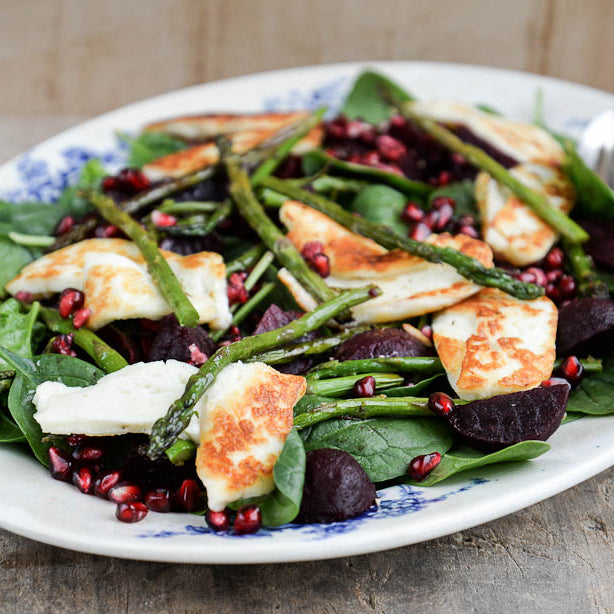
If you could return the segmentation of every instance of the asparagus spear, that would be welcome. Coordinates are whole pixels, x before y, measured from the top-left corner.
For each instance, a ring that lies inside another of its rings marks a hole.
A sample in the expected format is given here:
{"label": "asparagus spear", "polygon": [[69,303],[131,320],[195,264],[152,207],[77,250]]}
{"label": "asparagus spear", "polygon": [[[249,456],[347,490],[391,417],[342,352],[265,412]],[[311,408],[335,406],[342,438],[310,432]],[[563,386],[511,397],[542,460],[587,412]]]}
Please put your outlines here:
{"label": "asparagus spear", "polygon": [[147,264],[148,270],[161,293],[171,309],[175,313],[180,325],[193,327],[198,324],[199,317],[198,313],[185,294],[175,275],[159,250],[157,245],[147,234],[140,224],[125,211],[120,209],[111,198],[98,193],[91,193],[90,198],[105,219],[119,228],[136,243]]}
{"label": "asparagus spear", "polygon": [[235,272],[244,271],[254,266],[266,251],[266,247],[262,244],[258,244],[249,249],[226,265],[226,272],[228,276]]}
{"label": "asparagus spear", "polygon": [[563,245],[566,255],[574,276],[578,282],[578,291],[581,296],[590,296],[609,297],[607,285],[597,277],[592,260],[585,252],[581,245],[571,242],[567,240],[563,240]]}
{"label": "asparagus spear", "polygon": [[354,384],[359,380],[365,377],[371,376],[375,379],[376,389],[381,390],[398,386],[403,382],[403,377],[392,373],[374,373],[351,375],[340,377],[334,377],[329,379],[313,380],[308,380],[307,387],[307,393],[311,394],[335,397],[344,395],[352,391]]}
{"label": "asparagus spear", "polygon": [[278,329],[258,335],[245,338],[230,345],[221,347],[201,368],[198,374],[191,377],[181,398],[173,403],[165,416],[155,422],[152,429],[148,454],[153,459],[158,457],[175,442],[188,423],[194,412],[194,406],[205,392],[209,389],[222,369],[228,365],[239,360],[247,360],[257,354],[292,341],[323,325],[338,314],[379,294],[379,290],[374,287],[351,290],[341,293],[302,317]]}
{"label": "asparagus spear", "polygon": [[[240,166],[239,160],[234,156],[229,156],[225,159],[230,181],[230,191],[240,213],[246,221],[275,255],[282,265],[289,269],[304,287],[321,302],[329,300],[336,294],[316,272],[312,271],[292,243],[269,218],[262,207],[253,194],[247,173]],[[271,178],[265,178],[265,182]]]}
{"label": "asparagus spear", "polygon": [[551,206],[546,197],[527,186],[514,177],[511,173],[480,148],[463,142],[451,131],[437,123],[420,115],[413,110],[412,103],[403,103],[399,108],[406,117],[416,122],[419,127],[440,143],[455,152],[460,154],[473,165],[484,170],[500,183],[508,187],[515,195],[532,209],[538,216],[564,237],[575,243],[580,243],[589,239],[588,234],[574,221],[561,211]]}
{"label": "asparagus spear", "polygon": [[544,294],[544,289],[534,284],[525,283],[515,279],[501,268],[486,268],[478,261],[454,249],[435,246],[431,244],[397,236],[394,232],[385,226],[371,222],[365,218],[354,215],[336,203],[319,195],[296,187],[280,179],[270,177],[263,180],[262,185],[281,193],[290,198],[304,203],[327,215],[343,226],[352,231],[374,240],[381,245],[389,249],[401,249],[430,262],[448,264],[454,267],[460,275],[483,286],[494,287],[521,299],[534,299]]}
{"label": "asparagus spear", "polygon": [[433,373],[440,372],[443,368],[440,359],[435,357],[391,357],[387,358],[380,358],[340,361],[329,361],[316,366],[307,374],[307,378],[311,381],[327,378],[375,372],[400,373]]}
{"label": "asparagus spear", "polygon": [[219,223],[225,219],[231,214],[233,206],[232,201],[226,200],[219,204],[216,210],[208,217],[201,215],[196,215],[191,218],[187,218],[183,223],[181,222],[174,226],[168,226],[163,229],[166,234],[178,236],[205,236],[211,233],[216,228]]}
{"label": "asparagus spear", "polygon": [[158,211],[170,214],[180,214],[187,213],[191,214],[198,213],[210,213],[214,211],[218,208],[220,203],[216,202],[185,201],[181,202],[177,202],[171,199],[165,199],[157,209]]}

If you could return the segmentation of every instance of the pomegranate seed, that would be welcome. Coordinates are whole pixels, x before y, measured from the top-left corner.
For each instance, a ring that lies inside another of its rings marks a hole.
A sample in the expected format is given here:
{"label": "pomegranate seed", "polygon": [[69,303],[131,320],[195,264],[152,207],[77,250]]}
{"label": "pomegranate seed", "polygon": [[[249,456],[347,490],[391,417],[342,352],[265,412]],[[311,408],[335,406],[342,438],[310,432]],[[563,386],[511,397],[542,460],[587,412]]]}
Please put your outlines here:
{"label": "pomegranate seed", "polygon": [[190,353],[190,363],[194,365],[199,367],[203,365],[207,360],[208,356],[200,350],[196,344],[192,344],[188,346]]}
{"label": "pomegranate seed", "polygon": [[126,483],[119,483],[108,490],[108,499],[116,503],[126,503],[138,501],[142,498],[142,492],[141,488],[135,485]]}
{"label": "pomegranate seed", "polygon": [[543,387],[547,387],[564,384],[568,384],[567,380],[563,378],[557,377],[552,377],[542,382],[541,386]]}
{"label": "pomegranate seed", "polygon": [[467,225],[463,225],[458,229],[459,234],[462,234],[476,239],[479,238],[479,233],[475,227]]}
{"label": "pomegranate seed", "polygon": [[428,237],[431,233],[431,228],[423,222],[418,222],[420,223],[415,224],[409,233],[410,238],[418,241],[422,241]]}
{"label": "pomegranate seed", "polygon": [[430,325],[426,325],[420,328],[420,330],[425,337],[431,341],[432,341],[433,335],[432,329]]}
{"label": "pomegranate seed", "polygon": [[368,292],[369,296],[373,298],[380,296],[381,292],[381,291],[376,288],[372,287],[368,290]]}
{"label": "pomegranate seed", "polygon": [[229,278],[227,284],[227,294],[230,306],[236,303],[245,303],[249,298],[249,294],[244,285],[245,276],[241,273],[232,273]]}
{"label": "pomegranate seed", "polygon": [[448,171],[441,171],[438,177],[437,181],[439,186],[445,186],[449,184],[452,180],[453,179],[453,175]]}
{"label": "pomegranate seed", "polygon": [[245,534],[249,534],[257,532],[261,527],[262,523],[260,507],[253,505],[247,505],[242,507],[237,511],[234,522],[234,529],[236,533],[240,535]]}
{"label": "pomegranate seed", "polygon": [[117,236],[121,233],[117,226],[110,224],[105,225],[101,225],[97,226],[94,232],[95,237],[100,238],[112,238]]}
{"label": "pomegranate seed", "polygon": [[111,176],[107,176],[102,179],[101,185],[102,191],[106,193],[120,189],[120,183],[116,177]]}
{"label": "pomegranate seed", "polygon": [[87,436],[82,434],[72,434],[67,437],[67,444],[73,447],[81,444],[87,440]]}
{"label": "pomegranate seed", "polygon": [[60,219],[56,227],[54,232],[55,236],[61,236],[66,234],[71,231],[75,224],[75,220],[73,216],[67,215]]}
{"label": "pomegranate seed", "polygon": [[388,135],[382,135],[376,138],[376,146],[381,156],[391,161],[397,162],[401,157],[407,153],[407,149],[403,143]]}
{"label": "pomegranate seed", "polygon": [[475,226],[476,222],[476,221],[475,217],[471,215],[466,214],[460,216],[457,221],[458,226]]}
{"label": "pomegranate seed", "polygon": [[80,328],[84,326],[91,314],[91,310],[87,308],[81,308],[74,312],[73,319],[73,326],[76,328]]}
{"label": "pomegranate seed", "polygon": [[454,401],[447,394],[440,392],[435,392],[429,396],[428,405],[429,410],[441,416],[446,416],[455,409]]}
{"label": "pomegranate seed", "polygon": [[368,145],[375,145],[377,137],[377,133],[376,133],[375,129],[367,125],[365,125],[362,130],[358,138],[364,143]]}
{"label": "pomegranate seed", "polygon": [[437,210],[441,209],[445,207],[450,207],[454,209],[456,205],[456,201],[453,198],[444,196],[440,196],[433,199],[431,206],[431,208]]}
{"label": "pomegranate seed", "polygon": [[83,292],[74,288],[67,288],[61,292],[59,300],[59,313],[62,318],[68,318],[70,314],[71,314],[83,306],[85,298]]}
{"label": "pomegranate seed", "polygon": [[125,168],[120,171],[118,175],[118,180],[123,184],[122,187],[125,191],[133,191],[134,193],[142,191],[146,189],[150,186],[150,181],[139,169],[129,168]]}
{"label": "pomegranate seed", "polygon": [[350,139],[355,139],[359,138],[362,133],[365,129],[365,125],[363,122],[356,120],[347,122],[346,137]]}
{"label": "pomegranate seed", "polygon": [[439,221],[439,210],[430,210],[426,215],[423,222],[430,230],[433,230],[437,225]]}
{"label": "pomegranate seed", "polygon": [[318,241],[310,241],[305,244],[301,250],[301,254],[303,258],[307,261],[312,260],[316,255],[324,253],[324,247],[322,243]]}
{"label": "pomegranate seed", "polygon": [[367,153],[362,156],[360,163],[364,165],[370,166],[379,167],[381,163],[381,160],[379,155],[376,151],[372,151]]}
{"label": "pomegranate seed", "polygon": [[67,334],[60,334],[52,339],[50,348],[52,353],[70,356],[76,356],[76,352],[72,348],[74,337],[74,333],[69,333]]}
{"label": "pomegranate seed", "polygon": [[580,361],[577,357],[572,355],[566,358],[561,365],[558,372],[573,386],[577,385],[580,381],[584,372],[584,368]]}
{"label": "pomegranate seed", "polygon": [[422,221],[425,215],[425,213],[421,207],[417,203],[413,202],[409,202],[405,207],[401,215],[401,219],[408,223],[413,223]]}
{"label": "pomegranate seed", "polygon": [[460,165],[464,165],[466,162],[466,158],[462,155],[456,152],[455,151],[452,155],[452,160],[454,164]]}
{"label": "pomegranate seed", "polygon": [[545,263],[549,269],[559,269],[563,266],[564,260],[564,255],[563,251],[559,248],[555,247],[550,250],[547,255],[545,259]]}
{"label": "pomegranate seed", "polygon": [[576,284],[574,279],[572,276],[564,275],[561,279],[558,285],[559,290],[563,298],[572,298],[575,294],[576,288]]}
{"label": "pomegranate seed", "polygon": [[546,287],[548,282],[547,277],[543,270],[539,268],[535,267],[529,267],[526,271],[526,273],[533,275],[534,283],[541,286]]}
{"label": "pomegranate seed", "polygon": [[546,275],[547,281],[552,284],[556,284],[561,278],[563,275],[563,271],[559,269],[555,269],[555,270],[548,271]]}
{"label": "pomegranate seed", "polygon": [[423,481],[435,468],[441,461],[441,454],[437,452],[432,453],[418,456],[411,460],[408,469],[408,474],[410,478],[416,481]]}
{"label": "pomegranate seed", "polygon": [[26,303],[32,303],[34,299],[34,295],[32,293],[25,291],[18,291],[14,296],[15,299],[21,302]]}
{"label": "pomegranate seed", "polygon": [[59,448],[54,446],[51,446],[48,451],[49,469],[51,476],[55,479],[63,481],[70,481],[71,477],[72,462],[71,461],[68,454]]}
{"label": "pomegranate seed", "polygon": [[309,263],[312,269],[316,272],[322,277],[325,278],[330,275],[330,266],[329,259],[327,255],[322,253],[314,256],[314,257]]}
{"label": "pomegranate seed", "polygon": [[159,227],[171,227],[176,225],[177,221],[176,217],[166,213],[155,210],[151,214],[151,218],[154,224]]}
{"label": "pomegranate seed", "polygon": [[158,488],[146,493],[144,500],[146,506],[151,510],[160,513],[165,513],[170,511],[171,507],[171,493],[169,489],[162,488]]}
{"label": "pomegranate seed", "polygon": [[116,518],[122,522],[129,523],[139,522],[144,519],[148,512],[147,506],[140,502],[130,502],[126,503],[121,503],[117,505],[116,512]]}
{"label": "pomegranate seed", "polygon": [[348,136],[348,131],[347,129],[348,123],[345,117],[339,116],[332,121],[328,123],[326,128],[328,134],[334,138],[339,139],[346,139]]}
{"label": "pomegranate seed", "polygon": [[449,223],[452,219],[454,212],[454,210],[452,206],[448,204],[442,204],[436,211],[438,215],[434,225],[434,230],[439,231],[443,230]]}
{"label": "pomegranate seed", "polygon": [[237,340],[241,339],[241,335],[239,327],[235,325],[232,325],[229,330],[230,335],[236,340]]}
{"label": "pomegranate seed", "polygon": [[548,284],[546,288],[546,294],[553,302],[558,303],[562,300],[562,296],[559,287],[551,284]]}
{"label": "pomegranate seed", "polygon": [[103,456],[103,450],[99,448],[91,447],[77,447],[73,450],[72,455],[73,459],[82,462],[96,462],[101,460]]}
{"label": "pomegranate seed", "polygon": [[230,512],[226,509],[222,511],[213,511],[209,510],[205,517],[206,522],[210,528],[216,531],[227,531],[230,526]]}
{"label": "pomegranate seed", "polygon": [[199,484],[193,479],[185,479],[177,490],[175,497],[177,504],[183,509],[188,512],[192,512],[202,508],[203,500]]}
{"label": "pomegranate seed", "polygon": [[73,472],[72,477],[73,484],[84,494],[90,494],[92,490],[93,484],[93,473],[91,468],[86,466],[87,467],[81,467]]}
{"label": "pomegranate seed", "polygon": [[392,127],[401,128],[406,126],[407,125],[407,121],[404,116],[400,115],[396,115],[389,119],[391,128]]}
{"label": "pomegranate seed", "polygon": [[353,389],[354,394],[358,397],[366,398],[374,396],[376,391],[376,382],[374,376],[367,376],[355,382]]}
{"label": "pomegranate seed", "polygon": [[110,489],[116,486],[121,479],[121,472],[117,471],[114,471],[107,473],[96,479],[94,486],[94,494],[107,500]]}

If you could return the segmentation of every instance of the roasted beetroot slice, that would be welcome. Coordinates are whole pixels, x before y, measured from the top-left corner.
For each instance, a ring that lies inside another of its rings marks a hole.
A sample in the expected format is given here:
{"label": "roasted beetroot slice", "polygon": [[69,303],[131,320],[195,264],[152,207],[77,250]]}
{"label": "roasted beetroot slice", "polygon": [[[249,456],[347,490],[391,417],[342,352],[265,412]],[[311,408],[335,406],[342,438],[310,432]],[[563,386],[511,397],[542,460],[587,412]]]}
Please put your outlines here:
{"label": "roasted beetroot slice", "polygon": [[584,220],[579,222],[582,227],[589,233],[590,237],[589,241],[584,244],[585,251],[594,259],[595,263],[610,270],[614,270],[614,223],[601,220],[597,221],[593,220]]}
{"label": "roasted beetroot slice", "polygon": [[474,401],[465,405],[459,405],[446,416],[451,427],[463,438],[466,443],[480,450],[492,452],[526,440],[547,440],[558,428],[563,418],[571,386],[566,381],[560,384]]}
{"label": "roasted beetroot slice", "polygon": [[151,346],[148,357],[148,361],[166,360],[173,359],[184,362],[191,362],[192,356],[189,347],[195,344],[201,352],[210,357],[215,350],[216,344],[207,334],[204,329],[199,326],[192,328],[181,326],[174,315],[170,315],[163,318],[160,322],[160,326]]}
{"label": "roasted beetroot slice", "polygon": [[375,501],[376,493],[375,487],[360,464],[350,454],[336,449],[324,448],[308,452],[306,459],[306,470],[302,501],[300,511],[295,521],[305,523],[328,523],[342,521],[357,516],[371,507]]}
{"label": "roasted beetroot slice", "polygon": [[411,335],[402,330],[394,328],[386,328],[384,329],[376,329],[357,334],[341,344],[336,354],[336,358],[341,361],[382,357],[394,357],[398,356],[409,357],[435,355],[433,350]]}
{"label": "roasted beetroot slice", "polygon": [[558,355],[563,357],[572,354],[583,356],[590,354],[602,355],[611,352],[614,335],[614,301],[601,298],[583,298],[575,299],[560,307],[559,312],[556,346]]}
{"label": "roasted beetroot slice", "polygon": [[130,336],[126,333],[113,325],[108,325],[98,331],[98,335],[107,343],[121,354],[125,358],[128,363],[133,364],[141,360],[141,354],[139,346],[135,339]]}

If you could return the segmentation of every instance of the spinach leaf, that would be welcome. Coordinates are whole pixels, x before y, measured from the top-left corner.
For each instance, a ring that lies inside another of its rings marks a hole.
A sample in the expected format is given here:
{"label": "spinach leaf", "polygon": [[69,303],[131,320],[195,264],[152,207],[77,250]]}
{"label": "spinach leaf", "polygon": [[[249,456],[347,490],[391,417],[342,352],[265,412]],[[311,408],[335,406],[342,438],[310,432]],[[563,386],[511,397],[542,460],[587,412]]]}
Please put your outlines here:
{"label": "spinach leaf", "polygon": [[21,357],[0,346],[0,357],[17,372],[9,393],[8,402],[9,410],[12,417],[21,430],[37,459],[44,465],[48,464],[47,453],[50,443],[43,441],[43,435],[40,427],[34,418],[36,409],[32,401],[38,385],[45,381],[52,381],[61,382],[69,386],[87,386],[92,385],[105,374],[93,365],[72,357],[54,354],[46,354],[32,360]]}
{"label": "spinach leaf", "polygon": [[399,86],[381,74],[371,71],[365,71],[357,78],[344,102],[341,112],[350,119],[362,119],[370,123],[375,124],[390,118],[395,113],[394,109],[387,100],[385,93],[390,92],[400,103],[415,99]]}
{"label": "spinach leaf", "polygon": [[614,413],[614,356],[608,358],[603,361],[603,368],[602,372],[593,374],[585,377],[577,388],[573,390],[569,398],[567,406],[567,411],[594,415],[604,415]]}
{"label": "spinach leaf", "polygon": [[464,471],[497,463],[528,460],[538,457],[550,449],[550,445],[546,442],[530,440],[518,443],[493,453],[487,454],[464,446],[444,454],[438,466],[423,480],[419,482],[411,480],[406,480],[412,484],[422,486],[431,486],[451,476]]}
{"label": "spinach leaf", "polygon": [[[38,315],[40,307],[39,303],[34,303],[29,312],[24,313],[20,304],[17,300],[10,298],[0,305],[0,345],[14,353],[24,357],[32,358],[32,339],[33,331]],[[5,370],[9,368],[6,362],[0,358],[0,370]]]}
{"label": "spinach leaf", "polygon": [[436,451],[443,454],[451,447],[453,441],[450,430],[443,422],[435,418],[389,419],[378,418],[358,421],[345,419],[327,421],[300,432],[307,451],[322,448],[334,448],[343,450],[351,454],[361,465],[372,481],[379,482],[405,475],[409,462],[416,456]]}
{"label": "spinach leaf", "polygon": [[0,443],[21,443],[26,441],[26,440],[21,430],[13,420],[12,420],[2,412],[0,415]]}
{"label": "spinach leaf", "polygon": [[444,375],[443,373],[437,373],[437,374],[417,382],[412,385],[401,386],[385,390],[384,394],[388,397],[406,397],[410,396],[414,397],[420,395],[431,386],[432,383]]}
{"label": "spinach leaf", "polygon": [[6,237],[0,236],[0,261],[2,265],[0,268],[0,297],[6,294],[4,287],[7,283],[17,275],[24,266],[34,259],[32,252],[27,248],[17,244]]}
{"label": "spinach leaf", "polygon": [[565,424],[576,421],[577,420],[583,418],[586,414],[579,413],[575,412],[566,412],[566,413],[561,423],[561,424]]}
{"label": "spinach leaf", "polygon": [[129,143],[130,149],[128,159],[128,166],[140,168],[150,162],[161,157],[171,154],[186,148],[186,144],[182,141],[162,132],[145,132],[133,139],[129,137],[121,137]]}
{"label": "spinach leaf", "polygon": [[430,208],[434,199],[443,196],[454,199],[455,203],[455,215],[471,215],[477,220],[479,220],[479,212],[475,197],[474,181],[469,180],[450,184],[446,186],[436,189],[429,195],[428,202]]}
{"label": "spinach leaf", "polygon": [[380,223],[388,227],[396,234],[401,237],[407,237],[409,226],[401,220],[401,215],[407,203],[407,197],[402,193],[386,185],[373,184],[364,188],[356,195],[349,208],[351,210],[360,214],[367,219],[373,222]]}

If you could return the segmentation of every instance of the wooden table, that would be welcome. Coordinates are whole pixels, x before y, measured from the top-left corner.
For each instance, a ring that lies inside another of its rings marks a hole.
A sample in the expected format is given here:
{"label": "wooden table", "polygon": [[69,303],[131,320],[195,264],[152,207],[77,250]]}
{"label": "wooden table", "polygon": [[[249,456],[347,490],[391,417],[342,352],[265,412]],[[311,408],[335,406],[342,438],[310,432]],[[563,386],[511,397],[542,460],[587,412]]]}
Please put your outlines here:
{"label": "wooden table", "polygon": [[[614,507],[614,470],[608,470],[595,478],[549,500],[495,522],[431,542],[381,553],[328,561],[279,565],[243,566],[188,566],[127,561],[65,551],[0,531],[0,612],[133,612],[274,612],[419,612],[427,614],[466,612],[563,613],[606,612],[614,611]],[[42,115],[35,119],[0,115],[0,162],[84,118],[78,115]],[[33,492],[32,505],[38,505]]]}

